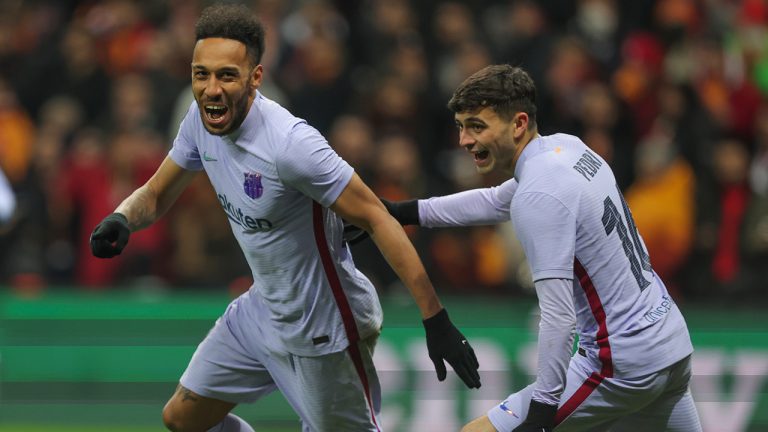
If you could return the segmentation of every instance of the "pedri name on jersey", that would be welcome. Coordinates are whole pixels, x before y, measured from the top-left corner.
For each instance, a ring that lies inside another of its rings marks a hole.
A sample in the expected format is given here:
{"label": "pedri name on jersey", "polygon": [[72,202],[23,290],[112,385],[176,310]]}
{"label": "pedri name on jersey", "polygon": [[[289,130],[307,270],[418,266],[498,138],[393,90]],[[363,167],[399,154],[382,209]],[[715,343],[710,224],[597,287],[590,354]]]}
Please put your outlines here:
{"label": "pedri name on jersey", "polygon": [[245,233],[264,232],[270,231],[273,227],[273,224],[269,220],[261,218],[255,218],[243,214],[242,208],[236,208],[228,199],[226,195],[218,194],[217,196],[221,205],[230,220],[245,228]]}
{"label": "pedri name on jersey", "polygon": [[594,155],[588,151],[582,155],[578,161],[573,167],[576,171],[580,173],[586,180],[590,181],[594,177],[598,170],[602,166],[602,162]]}

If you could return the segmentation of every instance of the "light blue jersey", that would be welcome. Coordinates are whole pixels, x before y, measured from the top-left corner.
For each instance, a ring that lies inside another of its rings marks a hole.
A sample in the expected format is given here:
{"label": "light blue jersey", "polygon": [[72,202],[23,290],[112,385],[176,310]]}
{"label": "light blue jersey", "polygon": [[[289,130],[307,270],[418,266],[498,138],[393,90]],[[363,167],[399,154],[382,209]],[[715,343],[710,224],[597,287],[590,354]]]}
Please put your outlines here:
{"label": "light blue jersey", "polygon": [[608,164],[574,136],[561,134],[535,138],[522,152],[515,169],[515,177],[519,184],[511,205],[512,224],[525,229],[515,229],[527,256],[534,281],[551,278],[574,279],[573,292],[580,346],[585,349],[587,357],[603,377],[632,378],[658,371],[690,355],[693,350],[685,321],[661,280],[653,270],[647,251]]}
{"label": "light blue jersey", "polygon": [[343,225],[341,218],[326,208],[334,203],[353,176],[353,169],[333,151],[318,131],[277,104],[258,93],[240,129],[227,136],[214,136],[204,129],[196,102],[191,105],[170,152],[170,157],[184,169],[206,171],[251,269],[254,281],[245,301],[236,303],[250,319],[238,325],[257,325],[266,337],[263,342],[275,349],[303,356],[315,356],[343,350],[351,343],[378,333],[383,317],[375,289],[369,280],[356,269],[349,251],[342,239]]}
{"label": "light blue jersey", "polygon": [[573,294],[580,345],[595,370],[607,377],[637,377],[663,369],[690,355],[693,350],[686,324],[681,313],[651,266],[649,256],[608,164],[576,137],[564,133],[536,138],[527,145],[516,164],[515,177],[496,187],[479,189],[419,201],[420,224],[429,227],[479,225],[512,220],[517,235],[523,246],[535,281],[550,279],[574,280]]}
{"label": "light blue jersey", "polygon": [[[526,419],[531,401],[558,405],[554,421],[558,431],[573,432],[602,430],[643,431],[669,430],[699,432],[701,428],[694,403],[689,391],[691,342],[683,316],[653,270],[645,247],[607,163],[574,136],[558,134],[533,139],[522,151],[513,178],[496,187],[478,189],[419,201],[419,222],[422,226],[437,227],[491,224],[511,220],[528,259],[542,310],[542,321],[539,336],[537,381],[508,397],[487,411],[488,419],[499,432],[511,432]],[[569,326],[575,313],[580,349],[570,359],[570,334],[559,334],[564,327],[559,318]]]}

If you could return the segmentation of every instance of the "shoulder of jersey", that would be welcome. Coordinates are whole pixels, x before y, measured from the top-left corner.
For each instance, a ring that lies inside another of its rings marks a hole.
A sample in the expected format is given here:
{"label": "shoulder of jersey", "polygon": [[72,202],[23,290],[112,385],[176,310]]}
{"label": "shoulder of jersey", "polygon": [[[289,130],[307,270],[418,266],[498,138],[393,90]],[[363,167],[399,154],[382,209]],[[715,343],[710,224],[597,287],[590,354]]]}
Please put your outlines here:
{"label": "shoulder of jersey", "polygon": [[297,117],[284,107],[276,102],[266,98],[262,98],[262,108],[263,122],[267,124],[272,128],[271,133],[282,138],[287,137],[294,128],[299,124],[306,123],[303,119]]}
{"label": "shoulder of jersey", "polygon": [[543,137],[546,148],[533,157],[539,159],[539,164],[556,165],[563,163],[568,160],[578,156],[585,147],[577,137],[565,134],[557,134]]}
{"label": "shoulder of jersey", "polygon": [[544,137],[548,149],[534,156],[531,161],[535,163],[534,170],[529,170],[525,175],[529,177],[529,181],[525,183],[531,183],[530,180],[536,179],[552,186],[557,184],[573,182],[577,173],[572,167],[587,147],[575,136],[564,134],[557,134]]}

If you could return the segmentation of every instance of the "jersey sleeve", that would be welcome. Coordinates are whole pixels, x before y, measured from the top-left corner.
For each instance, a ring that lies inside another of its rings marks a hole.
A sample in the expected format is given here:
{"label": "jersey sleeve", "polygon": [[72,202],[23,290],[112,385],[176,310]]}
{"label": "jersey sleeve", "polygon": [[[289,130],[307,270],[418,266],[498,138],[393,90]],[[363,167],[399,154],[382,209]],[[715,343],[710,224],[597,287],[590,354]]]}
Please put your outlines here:
{"label": "jersey sleeve", "polygon": [[350,181],[354,172],[353,168],[336,153],[321,134],[315,129],[305,123],[295,125],[289,135],[285,151],[280,154],[276,161],[277,169],[282,181],[286,184],[295,188],[319,203],[324,207],[328,207],[334,203]]}
{"label": "jersey sleeve", "polygon": [[198,147],[193,138],[195,136],[194,129],[197,120],[199,116],[196,103],[193,102],[181,123],[176,137],[169,153],[170,158],[184,169],[198,171],[204,169],[201,161]]}
{"label": "jersey sleeve", "polygon": [[532,397],[535,400],[550,405],[557,405],[565,387],[566,373],[571,356],[575,334],[576,318],[573,297],[573,284],[570,280],[562,279],[545,279],[536,282],[535,286],[541,312],[541,319],[538,332],[537,377]]}
{"label": "jersey sleeve", "polygon": [[573,270],[575,253],[576,223],[575,215],[558,199],[546,193],[534,192],[526,192],[515,197],[511,206],[512,220],[515,232],[521,243],[530,266],[534,282],[543,279],[554,278],[573,279]]}
{"label": "jersey sleeve", "polygon": [[510,205],[518,185],[516,179],[511,179],[498,186],[466,191],[440,197],[435,197],[418,201],[420,225],[426,227],[443,227],[481,225],[489,225],[509,221],[510,217]]}

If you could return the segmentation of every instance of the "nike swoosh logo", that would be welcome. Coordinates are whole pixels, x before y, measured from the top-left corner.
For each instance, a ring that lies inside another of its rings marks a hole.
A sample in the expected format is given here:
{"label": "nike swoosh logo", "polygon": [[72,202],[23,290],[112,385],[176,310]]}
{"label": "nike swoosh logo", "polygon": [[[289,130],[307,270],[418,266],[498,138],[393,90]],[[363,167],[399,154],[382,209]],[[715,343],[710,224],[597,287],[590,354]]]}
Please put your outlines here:
{"label": "nike swoosh logo", "polygon": [[213,162],[213,161],[217,161],[217,159],[212,157],[207,154],[205,151],[203,157],[204,161]]}

